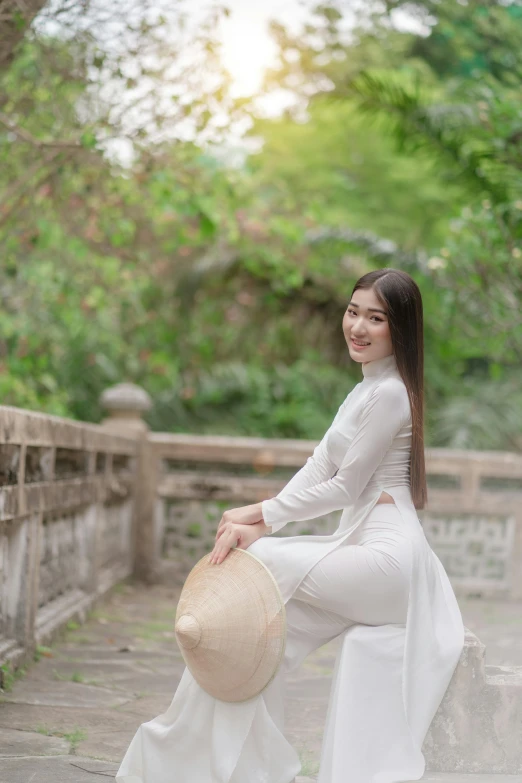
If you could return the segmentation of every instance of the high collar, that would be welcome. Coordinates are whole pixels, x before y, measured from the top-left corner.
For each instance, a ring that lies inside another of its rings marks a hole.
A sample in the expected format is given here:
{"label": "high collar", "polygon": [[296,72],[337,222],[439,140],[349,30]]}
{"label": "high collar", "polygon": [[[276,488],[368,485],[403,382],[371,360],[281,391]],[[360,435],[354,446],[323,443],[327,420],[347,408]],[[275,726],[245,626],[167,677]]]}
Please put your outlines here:
{"label": "high collar", "polygon": [[378,377],[388,372],[397,370],[397,366],[394,354],[391,354],[384,357],[370,361],[362,365],[362,371],[364,378],[371,378]]}

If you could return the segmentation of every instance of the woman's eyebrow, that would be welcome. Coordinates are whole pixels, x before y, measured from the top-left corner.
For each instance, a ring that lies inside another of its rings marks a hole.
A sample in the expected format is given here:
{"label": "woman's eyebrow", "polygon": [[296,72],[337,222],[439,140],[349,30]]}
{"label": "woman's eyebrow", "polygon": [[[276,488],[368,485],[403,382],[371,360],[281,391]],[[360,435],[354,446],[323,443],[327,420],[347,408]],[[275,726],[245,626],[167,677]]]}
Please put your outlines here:
{"label": "woman's eyebrow", "polygon": [[[388,314],[384,311],[380,309],[374,308],[368,308],[366,309],[370,312],[378,312],[386,315]],[[349,302],[349,306],[357,307],[358,308],[360,306],[353,302]]]}

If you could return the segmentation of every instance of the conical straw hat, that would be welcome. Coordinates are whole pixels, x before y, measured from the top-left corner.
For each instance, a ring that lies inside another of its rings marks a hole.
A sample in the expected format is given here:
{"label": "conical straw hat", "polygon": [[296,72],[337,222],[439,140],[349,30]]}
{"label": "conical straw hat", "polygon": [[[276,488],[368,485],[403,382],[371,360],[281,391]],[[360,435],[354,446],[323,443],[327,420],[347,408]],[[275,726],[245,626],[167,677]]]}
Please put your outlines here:
{"label": "conical straw hat", "polygon": [[231,550],[223,562],[218,565],[209,563],[210,554],[206,555],[193,567],[184,584],[177,607],[175,623],[175,633],[185,663],[200,686],[211,695],[223,701],[234,702],[244,701],[258,694],[275,676],[284,654],[286,639],[286,615],[284,602],[274,577],[262,561],[247,551],[235,548]]}

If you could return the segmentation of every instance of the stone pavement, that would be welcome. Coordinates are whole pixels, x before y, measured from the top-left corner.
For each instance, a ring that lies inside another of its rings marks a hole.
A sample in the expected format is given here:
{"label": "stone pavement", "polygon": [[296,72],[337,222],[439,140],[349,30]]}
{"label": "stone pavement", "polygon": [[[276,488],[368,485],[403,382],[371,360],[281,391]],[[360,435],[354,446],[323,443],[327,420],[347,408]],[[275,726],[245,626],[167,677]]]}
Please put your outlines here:
{"label": "stone pavement", "polygon": [[[69,628],[62,639],[48,650],[41,649],[41,658],[0,695],[0,783],[92,783],[103,778],[113,779],[121,759],[138,725],[165,711],[170,702],[184,667],[174,636],[173,623],[179,590],[163,585],[148,587],[129,583],[118,585],[82,626]],[[288,681],[287,716],[287,736],[300,755],[303,775],[295,783],[312,783],[316,775],[336,646],[335,641],[316,651]],[[487,645],[487,663],[522,664],[522,614],[520,606],[479,600],[460,600],[465,622]],[[431,783],[522,783],[522,776],[441,775],[431,774],[423,779]]]}

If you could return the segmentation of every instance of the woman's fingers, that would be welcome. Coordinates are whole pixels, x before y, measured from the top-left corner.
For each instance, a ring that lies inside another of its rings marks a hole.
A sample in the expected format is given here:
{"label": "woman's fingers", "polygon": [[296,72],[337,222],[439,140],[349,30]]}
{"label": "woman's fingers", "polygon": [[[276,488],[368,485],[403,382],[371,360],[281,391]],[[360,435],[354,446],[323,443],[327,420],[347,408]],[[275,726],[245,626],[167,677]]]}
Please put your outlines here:
{"label": "woman's fingers", "polygon": [[220,564],[225,558],[228,554],[232,546],[221,546],[220,548],[215,548],[210,559],[210,564]]}
{"label": "woman's fingers", "polygon": [[228,525],[235,525],[235,526],[239,525],[246,526],[250,525],[250,523],[244,522],[234,522],[234,523],[227,519],[223,517],[220,522],[218,526],[215,538],[217,540],[221,536],[224,531],[228,529]]}
{"label": "woman's fingers", "polygon": [[228,554],[230,550],[237,542],[239,538],[238,534],[232,529],[221,535],[216,543],[210,557],[210,563],[215,564],[220,564]]}
{"label": "woman's fingers", "polygon": [[226,522],[221,524],[217,531],[215,539],[216,539],[216,541],[225,533],[229,532],[232,528],[230,524]]}
{"label": "woman's fingers", "polygon": [[224,514],[219,523],[216,535],[216,540],[223,532],[226,528],[227,522],[229,521],[225,518]]}

